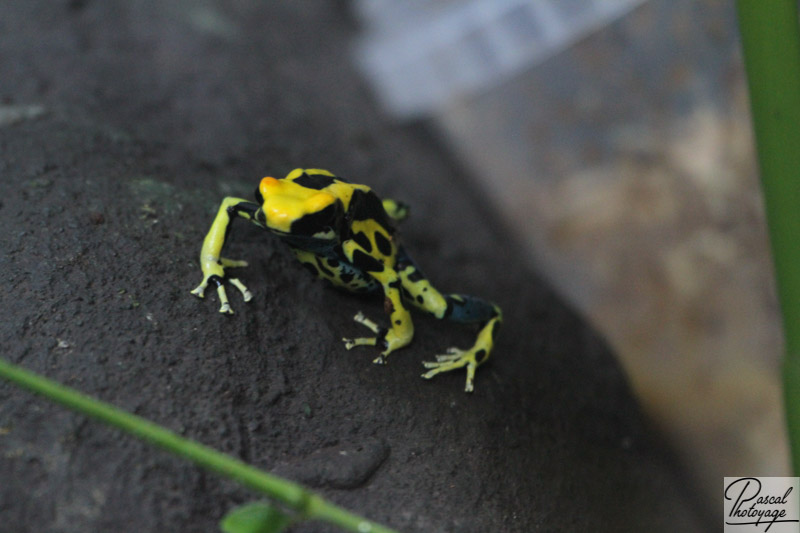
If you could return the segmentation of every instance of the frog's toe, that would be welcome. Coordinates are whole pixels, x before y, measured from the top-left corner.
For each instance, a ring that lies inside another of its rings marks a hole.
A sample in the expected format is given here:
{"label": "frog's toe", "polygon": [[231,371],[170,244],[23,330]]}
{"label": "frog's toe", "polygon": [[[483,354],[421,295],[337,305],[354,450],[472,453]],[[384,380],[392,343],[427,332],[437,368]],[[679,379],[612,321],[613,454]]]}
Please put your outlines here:
{"label": "frog's toe", "polygon": [[207,282],[204,280],[201,284],[191,291],[191,293],[199,298],[204,298],[205,292],[206,287],[207,289]]}
{"label": "frog's toe", "polygon": [[206,290],[211,283],[216,286],[220,304],[219,312],[225,314],[234,314],[233,310],[229,302],[227,293],[224,285],[226,281],[236,288],[242,295],[244,301],[248,302],[252,300],[253,296],[247,287],[237,278],[227,278],[217,275],[209,275],[204,278],[200,285],[191,291],[192,294],[200,298],[204,298]]}
{"label": "frog's toe", "polygon": [[372,331],[377,334],[380,332],[380,328],[377,323],[369,319],[360,311],[352,318],[357,322],[363,325]]}
{"label": "frog's toe", "polygon": [[[373,346],[377,345],[378,341],[377,337],[363,337],[361,338],[343,338],[346,349],[349,350],[357,346]],[[357,322],[363,325],[376,334],[380,334],[380,328],[376,323],[365,317],[365,315],[360,311],[352,318]],[[382,356],[381,356],[374,362],[379,363],[384,363]]]}
{"label": "frog's toe", "polygon": [[447,349],[445,354],[440,354],[435,356],[436,361],[437,363],[450,362],[455,361],[462,357],[465,352],[462,350],[455,347],[451,347]]}
{"label": "frog's toe", "polygon": [[227,314],[231,315],[235,313],[234,312],[228,300],[227,294],[224,287],[221,283],[217,289],[218,295],[220,302],[220,307],[219,312],[223,314]]}
{"label": "frog's toe", "polygon": [[236,268],[247,267],[248,265],[247,261],[241,260],[237,260],[226,258],[220,258],[221,265],[225,268]]}
{"label": "frog's toe", "polygon": [[252,300],[252,294],[242,282],[237,278],[230,278],[228,281],[235,287],[239,290],[242,295],[244,301],[248,302]]}
{"label": "frog's toe", "polygon": [[[373,337],[367,338],[352,338],[354,339],[346,338],[342,339],[345,344],[345,348],[349,350],[355,347],[364,345],[369,346],[375,346],[378,342],[377,338]],[[380,354],[377,358],[373,360],[373,363],[378,364],[386,364],[385,354]]]}
{"label": "frog's toe", "polygon": [[377,339],[373,337],[367,338],[363,337],[361,338],[342,338],[342,340],[345,344],[345,349],[349,350],[355,347],[364,345],[373,346],[377,344]]}

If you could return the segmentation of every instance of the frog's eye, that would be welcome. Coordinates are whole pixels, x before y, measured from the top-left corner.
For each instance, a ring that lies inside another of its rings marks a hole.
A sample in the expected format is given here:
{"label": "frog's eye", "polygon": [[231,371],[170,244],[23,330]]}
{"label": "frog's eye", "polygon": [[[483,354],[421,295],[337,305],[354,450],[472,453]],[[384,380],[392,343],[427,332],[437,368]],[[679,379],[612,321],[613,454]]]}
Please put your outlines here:
{"label": "frog's eye", "polygon": [[263,205],[264,201],[263,195],[261,193],[260,188],[257,187],[254,192],[254,195],[256,200],[259,205]]}

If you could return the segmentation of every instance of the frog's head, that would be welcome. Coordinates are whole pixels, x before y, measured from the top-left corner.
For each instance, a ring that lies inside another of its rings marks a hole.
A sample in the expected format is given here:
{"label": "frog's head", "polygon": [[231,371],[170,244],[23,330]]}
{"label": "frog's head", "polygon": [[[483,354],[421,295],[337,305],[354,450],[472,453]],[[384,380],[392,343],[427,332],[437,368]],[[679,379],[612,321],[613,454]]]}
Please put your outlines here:
{"label": "frog's head", "polygon": [[334,196],[327,192],[306,187],[289,180],[264,177],[254,195],[261,206],[257,214],[258,221],[269,229],[279,234],[331,239],[335,238],[335,232],[342,218],[343,208],[341,202]]}

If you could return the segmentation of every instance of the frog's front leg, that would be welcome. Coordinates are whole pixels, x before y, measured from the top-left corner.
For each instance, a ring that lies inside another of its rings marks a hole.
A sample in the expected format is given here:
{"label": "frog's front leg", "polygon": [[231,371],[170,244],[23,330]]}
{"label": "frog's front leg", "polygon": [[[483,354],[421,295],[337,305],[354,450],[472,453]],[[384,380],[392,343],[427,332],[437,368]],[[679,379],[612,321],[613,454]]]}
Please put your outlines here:
{"label": "frog's front leg", "polygon": [[405,220],[408,216],[410,208],[407,203],[387,198],[382,200],[382,206],[390,218],[398,222]]}
{"label": "frog's front leg", "polygon": [[203,281],[191,292],[202,299],[209,284],[216,286],[220,304],[220,313],[233,314],[227,295],[224,284],[228,282],[240,291],[245,302],[252,300],[252,294],[239,279],[227,277],[225,268],[246,267],[248,262],[224,258],[220,255],[233,218],[237,216],[249,220],[254,220],[258,205],[239,198],[226,197],[222,202],[215,218],[204,240],[200,255],[200,263],[203,274]]}
{"label": "frog's front leg", "polygon": [[414,330],[410,313],[403,303],[401,292],[401,281],[396,271],[390,266],[370,255],[366,251],[353,241],[347,241],[341,245],[345,255],[354,266],[372,277],[381,284],[384,294],[384,309],[389,316],[390,328],[383,328],[359,312],[354,319],[374,332],[377,336],[350,339],[344,337],[345,346],[348,350],[361,345],[378,346],[382,348],[382,352],[373,362],[379,364],[385,364],[388,354],[409,344],[413,337]]}

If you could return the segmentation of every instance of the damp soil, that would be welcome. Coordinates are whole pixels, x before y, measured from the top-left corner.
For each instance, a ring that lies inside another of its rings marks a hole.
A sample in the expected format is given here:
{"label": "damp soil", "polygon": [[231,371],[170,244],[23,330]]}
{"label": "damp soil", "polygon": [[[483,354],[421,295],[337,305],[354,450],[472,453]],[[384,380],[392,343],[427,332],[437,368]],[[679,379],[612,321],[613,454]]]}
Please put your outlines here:
{"label": "damp soil", "polygon": [[[0,338],[3,357],[258,466],[310,485],[332,501],[403,531],[688,531],[701,529],[691,493],[666,446],[640,410],[608,346],[522,260],[523,256],[473,191],[469,176],[421,125],[396,125],[382,115],[349,60],[349,47],[357,28],[345,2],[173,1],[66,0],[4,3],[0,24],[0,267],[2,275]],[[403,242],[434,283],[444,291],[476,294],[501,304],[506,318],[491,361],[479,369],[473,394],[463,392],[465,374],[457,371],[425,382],[421,363],[450,346],[470,343],[476,330],[416,315],[416,340],[379,367],[370,348],[345,351],[340,337],[365,333],[351,318],[358,311],[382,319],[383,302],[339,292],[312,278],[276,239],[242,222],[233,228],[227,254],[251,263],[240,275],[256,295],[248,305],[232,293],[235,316],[220,316],[215,294],[199,301],[188,293],[202,278],[195,257],[220,200],[227,195],[249,197],[262,175],[281,175],[298,166],[326,168],[412,205],[411,217],[401,227]],[[257,495],[122,434],[0,382],[0,532],[214,531],[225,512]],[[293,532],[333,531],[330,527],[308,522]]]}

